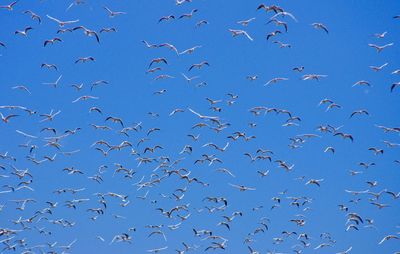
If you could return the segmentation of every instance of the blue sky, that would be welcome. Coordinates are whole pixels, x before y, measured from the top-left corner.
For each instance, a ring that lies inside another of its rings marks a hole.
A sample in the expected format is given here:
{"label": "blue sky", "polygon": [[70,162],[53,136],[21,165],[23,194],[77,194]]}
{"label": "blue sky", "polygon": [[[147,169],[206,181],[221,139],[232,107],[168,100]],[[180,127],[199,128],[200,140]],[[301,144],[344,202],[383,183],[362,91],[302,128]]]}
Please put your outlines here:
{"label": "blue sky", "polygon": [[[0,109],[4,116],[15,114],[20,115],[0,124],[0,153],[14,156],[16,161],[0,158],[1,172],[0,185],[18,186],[22,180],[12,174],[12,166],[21,170],[27,168],[33,176],[32,191],[25,189],[0,194],[1,214],[0,228],[22,229],[21,225],[14,225],[12,220],[25,219],[48,206],[45,201],[59,202],[50,214],[39,215],[11,240],[26,239],[27,247],[57,242],[53,249],[61,253],[61,247],[77,239],[69,253],[144,253],[148,250],[168,246],[164,253],[174,253],[175,249],[184,250],[182,242],[197,247],[200,254],[213,242],[194,236],[192,229],[206,229],[228,240],[226,250],[206,251],[218,253],[247,253],[247,245],[263,254],[269,251],[292,253],[295,245],[300,243],[296,236],[283,237],[282,230],[308,234],[310,247],[302,249],[304,253],[336,253],[352,247],[351,253],[393,253],[400,250],[399,240],[389,240],[378,246],[383,236],[399,232],[399,201],[384,193],[375,201],[370,194],[351,195],[344,190],[399,191],[399,147],[387,147],[383,141],[400,143],[399,132],[386,132],[375,126],[399,127],[399,90],[390,91],[391,84],[399,81],[399,74],[390,74],[400,68],[398,48],[400,20],[392,18],[400,13],[398,1],[276,1],[272,3],[295,15],[298,23],[286,16],[278,19],[288,23],[288,32],[268,22],[274,13],[256,9],[260,1],[213,1],[197,0],[177,6],[173,0],[89,1],[66,10],[71,1],[20,1],[10,11],[0,8],[0,41],[7,45],[0,48],[0,106],[19,105],[38,112],[31,116],[22,110]],[[143,157],[169,156],[170,160],[184,159],[169,169],[185,168],[191,172],[190,176],[207,183],[207,187],[194,183],[189,184],[175,175],[163,179],[160,184],[139,190],[135,183],[163,176],[162,169],[154,170],[160,161],[138,166],[137,156],[130,154],[130,147],[110,152],[106,158],[90,146],[97,140],[105,140],[114,146],[128,140]],[[99,33],[100,43],[80,30],[62,34],[55,34],[60,27],[45,15],[65,21],[79,19],[78,23],[64,26],[69,29],[81,25],[98,32],[105,27],[116,27],[116,33]],[[95,222],[90,219],[95,213],[87,212],[88,208],[102,207],[94,193],[114,192],[127,195],[130,203],[122,208],[120,198],[108,197],[104,216],[100,214]],[[218,116],[228,127],[218,133],[209,128],[192,129],[193,125],[203,121],[190,112],[188,107],[205,115]],[[301,118],[297,126],[282,127],[288,118],[286,114],[263,113],[256,117],[248,110],[257,106],[284,109]],[[161,215],[157,208],[170,208],[189,203],[189,212],[181,211],[180,215],[192,214],[177,230],[171,230],[166,226],[181,222],[175,213],[172,219]],[[373,219],[375,228],[364,227],[367,223],[358,225],[359,230],[346,230],[347,212],[357,213],[364,219]],[[45,127],[55,128],[58,136],[79,126],[81,130],[60,140],[61,150],[46,145],[46,138],[54,136],[51,132],[41,131]],[[316,131],[318,125],[344,126],[338,131],[354,136],[354,141]],[[179,55],[165,47],[152,49],[146,48],[142,40],[154,44],[171,43],[181,52],[195,46],[201,46],[191,54]],[[129,137],[119,133],[121,125],[104,120],[109,116],[121,118],[126,128],[142,122],[143,130],[129,132]],[[210,213],[204,208],[222,205],[203,201],[206,196],[226,197],[228,205],[224,210]],[[255,154],[258,148],[273,150],[272,161],[264,160],[251,161],[243,153]],[[289,148],[290,138],[307,133],[318,134],[295,149]],[[263,216],[269,219],[269,230],[250,236],[255,242],[244,243],[245,238],[258,227]],[[167,58],[168,64],[153,64],[163,69],[155,73],[146,73],[153,58]],[[123,173],[114,174],[115,162],[135,171],[132,179],[124,177]],[[214,154],[224,162],[193,164],[204,154]],[[299,208],[291,205],[288,197],[307,197],[313,201]],[[109,167],[102,175],[104,182],[99,184],[87,178],[96,174],[100,164]],[[231,231],[217,224],[236,211],[244,213],[229,223]],[[147,237],[153,231],[145,225],[161,225],[168,242],[158,235]],[[132,244],[121,242],[110,243],[114,235],[128,233],[132,238]],[[226,138],[237,131],[257,137],[246,142],[242,137],[235,141]],[[174,190],[187,186],[188,191],[180,202],[170,197]],[[326,111],[327,104],[318,107],[319,101],[327,97],[342,107]],[[255,41],[251,41],[243,36],[233,37],[227,29],[244,29]],[[17,210],[18,205],[11,200],[33,198],[37,203],[28,203],[23,211]],[[319,244],[329,242],[319,235],[328,231],[332,238],[331,247],[314,250]],[[59,188],[86,189],[76,194],[53,194]],[[26,157],[33,156],[38,160],[56,154],[56,159],[36,165]],[[74,208],[65,207],[65,200],[90,199]],[[64,227],[50,222],[61,218],[77,223],[72,227]],[[212,142],[222,147],[229,141],[229,147],[223,152],[202,145]],[[395,44],[379,53],[367,44]],[[319,81],[301,79],[304,74],[328,75]],[[40,122],[52,109],[61,112],[51,121]],[[223,101],[214,105],[221,108],[221,112],[212,111],[206,98]],[[41,25],[24,13],[29,9],[42,17]],[[241,192],[228,184],[255,187],[255,191]],[[61,169],[72,166],[85,174],[69,175]],[[310,26],[315,22],[322,23],[329,29],[329,34]],[[126,14],[110,18],[103,6]],[[269,86],[263,84],[277,76],[289,79]],[[289,221],[305,215],[306,224],[300,227]],[[295,167],[287,172],[274,160],[282,160]],[[206,60],[210,66],[188,71],[189,67]],[[58,36],[63,41],[43,47],[44,41]],[[93,56],[96,61],[75,64],[77,58]],[[13,33],[29,26],[33,28],[26,37]],[[164,148],[143,155],[144,148],[159,145]],[[320,187],[304,184],[311,179],[323,179]],[[174,14],[176,20],[158,23],[160,17]],[[193,147],[192,154],[178,154],[186,144]],[[91,83],[103,79],[110,83],[90,89]],[[181,15],[198,9],[191,19],[176,19]],[[41,68],[41,63],[56,64],[58,71]],[[71,103],[84,94],[99,98]],[[352,111],[366,109],[370,115],[356,115],[350,118]],[[279,29],[283,32],[267,41],[266,34]],[[218,168],[228,168],[236,177],[216,172]],[[352,86],[358,80],[367,80],[372,86]],[[200,77],[189,84],[180,74]],[[112,130],[95,130],[90,124],[109,126]],[[236,23],[252,17],[256,18],[246,27]],[[280,207],[273,209],[273,197],[281,197]],[[291,48],[280,48],[273,40],[291,44]],[[383,155],[374,155],[370,147],[384,149]],[[17,129],[39,138],[28,138],[18,134]],[[370,67],[386,64],[382,71],[374,72]],[[239,96],[228,106],[229,92]],[[31,93],[11,88],[23,84]],[[62,75],[57,88],[42,84],[55,82]],[[35,227],[51,231],[51,235],[40,234]],[[175,78],[154,80],[161,73]],[[200,134],[199,141],[193,141],[187,134]],[[182,108],[185,112],[169,116],[175,108]],[[360,162],[377,164],[366,169],[360,166]],[[329,145],[335,149],[335,154],[323,152]],[[99,107],[103,113],[89,112],[90,107]],[[261,178],[258,171],[270,170],[268,176]],[[83,88],[77,92],[70,84],[82,84]],[[304,72],[298,73],[291,69],[304,65]],[[377,187],[369,187],[366,181],[378,181]],[[372,202],[390,205],[380,210]],[[339,203],[349,208],[349,212],[339,211]],[[359,175],[351,176],[348,170],[363,171]],[[274,244],[273,238],[284,238],[282,244]],[[195,27],[200,20],[207,20],[209,24]],[[258,75],[256,81],[248,81],[246,76]],[[377,38],[372,35],[386,32],[385,38]],[[147,136],[147,131],[152,128],[161,129]],[[150,138],[137,148],[140,138]],[[69,157],[61,153],[80,150]],[[135,198],[148,192],[146,200]],[[38,146],[31,154],[28,149],[32,145]],[[165,93],[157,96],[153,93],[164,89]],[[9,1],[1,0],[0,5],[8,5]],[[29,141],[28,148],[18,146]],[[149,116],[148,112],[157,113],[158,117]],[[357,203],[349,201],[357,198],[362,199]],[[98,240],[96,236],[104,237],[105,242]],[[201,82],[206,82],[205,86],[195,86]],[[303,175],[304,181],[294,180]],[[9,190],[4,186],[0,192]]]}

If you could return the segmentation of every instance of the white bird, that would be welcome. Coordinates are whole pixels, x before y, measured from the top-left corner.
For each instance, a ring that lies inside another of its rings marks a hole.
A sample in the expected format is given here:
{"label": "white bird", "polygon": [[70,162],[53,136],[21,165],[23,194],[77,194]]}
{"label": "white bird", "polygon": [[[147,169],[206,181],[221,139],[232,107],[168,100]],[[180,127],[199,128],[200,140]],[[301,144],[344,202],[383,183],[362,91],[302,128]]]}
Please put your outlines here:
{"label": "white bird", "polygon": [[386,45],[379,46],[375,44],[368,44],[368,46],[376,49],[377,51],[377,53],[379,53],[384,49],[386,48],[394,45],[394,43],[390,43],[388,44],[384,44]]}
{"label": "white bird", "polygon": [[104,9],[109,13],[109,17],[113,18],[114,17],[119,15],[128,14],[125,12],[117,11],[113,11],[108,8],[109,7],[104,6]]}
{"label": "white bird", "polygon": [[237,23],[244,26],[248,26],[248,24],[252,21],[256,19],[257,18],[253,17],[251,18],[246,20],[238,21]]}
{"label": "white bird", "polygon": [[75,23],[79,22],[79,19],[75,20],[67,21],[62,21],[49,15],[46,15],[48,18],[58,23],[60,27],[64,27],[66,25]]}
{"label": "white bird", "polygon": [[235,37],[239,35],[244,35],[251,41],[253,41],[253,38],[249,36],[249,35],[246,31],[242,30],[227,29],[230,31],[228,32],[231,32],[233,37]]}
{"label": "white bird", "polygon": [[189,111],[196,115],[201,119],[215,120],[219,120],[219,117],[213,116],[208,116],[202,115],[198,113],[190,108],[188,108]]}
{"label": "white bird", "polygon": [[47,85],[51,85],[55,88],[57,88],[58,84],[58,83],[62,77],[62,75],[60,75],[56,81],[51,83],[41,83]]}

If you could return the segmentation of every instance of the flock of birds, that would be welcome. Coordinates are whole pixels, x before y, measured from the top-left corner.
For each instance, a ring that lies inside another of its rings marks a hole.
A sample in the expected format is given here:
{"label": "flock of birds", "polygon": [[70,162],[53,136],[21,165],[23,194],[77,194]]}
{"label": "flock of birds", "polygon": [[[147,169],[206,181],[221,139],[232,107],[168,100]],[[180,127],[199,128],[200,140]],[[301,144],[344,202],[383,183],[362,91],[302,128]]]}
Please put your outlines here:
{"label": "flock of birds", "polygon": [[[362,139],[368,140],[361,124],[356,135],[347,129],[346,124],[322,123],[306,133],[298,131],[306,120],[300,113],[280,107],[257,105],[241,110],[242,95],[227,90],[223,96],[211,94],[199,102],[207,106],[202,109],[196,104],[169,109],[160,100],[174,91],[163,88],[150,94],[152,108],[146,108],[147,116],[137,116],[127,101],[120,115],[111,104],[103,102],[107,94],[99,95],[98,90],[112,90],[116,84],[111,79],[100,79],[87,84],[83,82],[66,84],[67,73],[62,73],[63,66],[52,62],[42,62],[39,68],[47,73],[57,73],[55,79],[41,84],[12,84],[2,90],[2,98],[11,102],[16,91],[27,104],[0,104],[1,131],[7,142],[0,144],[0,253],[78,253],[111,250],[118,253],[133,252],[138,248],[145,253],[335,253],[339,254],[366,253],[360,246],[368,242],[377,248],[372,253],[382,253],[379,248],[386,246],[395,253],[400,253],[400,230],[394,215],[399,212],[400,189],[385,186],[386,178],[397,178],[400,159],[390,159],[389,155],[398,153],[400,128],[374,123],[373,127],[379,134],[380,143],[366,142],[364,149],[370,157],[357,159],[357,164],[342,166],[347,163],[330,160],[340,176],[325,171],[317,158],[324,157],[334,158],[347,151],[345,158],[350,159],[355,145]],[[12,28],[16,38],[26,37],[26,43],[39,27],[46,23],[53,28],[37,47],[47,48],[58,47],[60,58],[68,56],[63,51],[64,41],[74,38],[79,48],[79,39],[86,39],[100,47],[104,46],[103,38],[121,32],[118,24],[135,16],[131,10],[115,10],[109,6],[97,6],[96,15],[109,16],[114,26],[90,28],[80,19],[73,17],[73,12],[88,5],[84,0],[75,0],[65,6],[63,18],[43,10],[26,10],[24,0],[0,5],[0,14],[23,15],[26,26]],[[201,75],[215,67],[200,53],[207,47],[194,43],[189,36],[184,42],[195,45],[183,50],[169,42],[151,43],[144,38],[136,44],[151,56],[144,68],[143,76],[151,79],[150,83],[180,81],[197,92],[208,88],[212,82],[203,80]],[[272,4],[255,4],[253,17],[237,21],[234,28],[225,28],[226,35],[250,44],[262,39],[279,47],[271,50],[291,50],[292,45],[282,40],[302,19],[288,9]],[[174,0],[178,14],[165,15],[154,21],[159,26],[179,20],[186,22],[194,29],[206,29],[214,23],[202,18],[202,9],[192,8],[198,0]],[[330,77],[329,73],[309,73],[307,65],[292,66],[290,72],[299,76],[299,82],[322,84]],[[74,106],[72,114],[51,106],[50,99],[40,95],[41,90],[63,90],[61,96]],[[397,44],[386,40],[391,31],[375,33],[368,46],[379,54],[393,49]],[[397,96],[400,82],[375,87],[370,81],[362,79],[348,86],[384,90],[387,96]],[[339,121],[363,121],[378,113],[365,108],[358,108],[338,116]],[[316,161],[315,167],[321,168],[319,174],[312,174],[291,156],[303,150],[311,154],[307,159]],[[343,111],[343,106],[330,98],[322,98],[313,105],[326,114]],[[193,62],[176,75],[168,72],[175,60],[199,54],[203,60]],[[371,73],[380,73],[392,68],[388,75],[394,78],[400,74],[394,63],[387,62],[369,66]],[[274,76],[261,85],[264,89],[289,83],[292,79],[288,76]],[[264,38],[256,38],[247,28],[259,21],[269,29]],[[97,65],[97,56],[86,55],[75,58],[74,68],[84,65]],[[307,28],[317,30],[320,36],[329,36],[333,33],[325,23],[313,22]],[[0,37],[0,52],[3,62],[14,45]],[[260,74],[242,73],[243,79],[238,81],[251,86],[259,81]],[[332,140],[318,151],[308,152],[306,147],[319,143],[324,145],[323,140]],[[288,129],[297,134],[284,138],[289,141],[283,145],[273,139],[285,136]],[[266,121],[277,128],[272,136],[262,129]],[[29,106],[31,101],[39,102],[49,111],[43,111]],[[373,178],[375,169],[387,172],[380,178]],[[163,130],[166,122],[174,126],[170,133]],[[340,181],[348,181],[354,184],[343,188]],[[68,129],[65,121],[80,124]],[[269,186],[278,186],[281,190],[273,193]],[[379,216],[388,210],[393,218]],[[332,221],[332,226],[322,226],[324,221]],[[400,16],[394,16],[391,22],[399,22]],[[327,190],[326,185],[342,190]],[[339,219],[327,218],[335,213]],[[339,232],[330,229],[334,226],[340,228]],[[109,68],[118,68],[113,62]],[[181,100],[177,95],[175,105]],[[133,123],[132,118],[142,119]],[[376,169],[383,164],[386,168]],[[247,117],[241,115],[246,110]]]}

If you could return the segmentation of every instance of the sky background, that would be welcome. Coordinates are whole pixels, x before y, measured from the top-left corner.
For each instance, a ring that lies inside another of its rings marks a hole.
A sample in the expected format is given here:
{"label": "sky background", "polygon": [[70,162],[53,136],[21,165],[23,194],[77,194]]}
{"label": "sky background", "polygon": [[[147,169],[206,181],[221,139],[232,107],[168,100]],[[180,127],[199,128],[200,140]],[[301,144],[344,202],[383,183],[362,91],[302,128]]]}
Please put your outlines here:
{"label": "sky background", "polygon": [[[280,244],[273,244],[273,237],[282,237],[283,230],[309,234],[311,246],[302,253],[337,253],[353,246],[352,253],[393,253],[400,250],[400,240],[391,240],[378,245],[383,236],[399,232],[399,201],[384,193],[377,202],[390,205],[382,210],[369,203],[370,195],[353,196],[344,190],[369,190],[376,192],[386,189],[398,193],[399,187],[399,147],[389,148],[382,141],[400,143],[399,133],[386,133],[375,125],[399,127],[399,90],[390,91],[391,84],[399,81],[399,75],[390,74],[400,67],[399,57],[400,20],[392,18],[400,13],[400,3],[396,1],[277,1],[273,3],[293,14],[299,22],[286,17],[279,19],[288,23],[288,31],[267,22],[273,14],[255,10],[261,2],[249,1],[196,0],[177,6],[173,0],[89,1],[66,10],[71,1],[21,1],[14,6],[14,11],[0,10],[0,41],[6,44],[6,48],[0,48],[0,105],[20,105],[38,112],[31,116],[20,110],[0,109],[2,115],[19,114],[8,123],[0,123],[0,153],[13,156],[17,160],[0,159],[0,165],[4,166],[0,185],[17,185],[21,181],[12,174],[11,164],[21,170],[27,168],[33,176],[32,191],[24,190],[0,194],[0,203],[5,205],[1,211],[0,228],[22,229],[11,221],[20,217],[27,218],[47,206],[46,201],[59,201],[48,220],[63,218],[77,223],[72,227],[55,226],[44,219],[28,224],[33,229],[20,232],[15,239],[25,238],[29,247],[54,241],[63,246],[77,239],[70,253],[144,253],[150,249],[167,246],[166,254],[183,248],[182,242],[197,246],[200,254],[212,243],[194,236],[192,229],[208,229],[228,239],[226,253],[248,253],[244,238],[259,225],[260,218],[267,217],[270,221],[268,231],[253,236],[252,247],[262,253],[272,251],[292,253],[292,246],[299,243],[296,236],[287,238]],[[158,163],[138,165],[137,157],[130,154],[130,148],[112,151],[106,158],[90,146],[101,138],[114,145],[127,139],[141,154],[146,146],[160,145],[165,148],[145,157],[169,156],[172,161],[185,157],[177,168],[187,168],[191,175],[209,184],[207,188],[195,183],[189,184],[175,176],[164,179],[159,185],[139,190],[134,184],[142,178],[148,180]],[[167,242],[159,235],[148,237],[151,232],[145,225],[171,225],[181,221],[175,215],[172,220],[163,216],[155,208],[189,204],[190,217],[175,231],[164,226]],[[117,33],[100,33],[100,43],[78,31],[56,35],[59,25],[46,17],[46,13],[61,20],[80,20],[77,24],[65,26],[71,28],[81,25],[98,32],[103,27],[116,27]],[[119,198],[107,197],[107,210],[95,221],[89,220],[96,214],[85,211],[91,207],[101,207],[93,193],[122,193],[129,196],[130,204],[121,208]],[[188,111],[188,107],[206,115],[218,116],[230,126],[218,133],[208,128],[190,129],[201,120]],[[338,204],[343,204],[363,218],[374,218],[376,229],[359,226],[359,230],[346,230],[347,212],[339,211]],[[243,153],[255,154],[257,148],[272,149],[272,160],[282,160],[295,165],[293,171],[287,173],[274,162],[258,160],[252,163]],[[283,127],[287,119],[287,115],[270,113],[255,116],[248,111],[255,106],[285,109],[302,119],[298,126]],[[82,128],[78,133],[61,140],[61,150],[46,146],[44,138],[53,136],[51,132],[40,132],[43,127],[56,127],[59,136],[69,129]],[[127,137],[118,133],[121,128],[117,123],[105,122],[107,116],[121,117],[126,127],[141,122],[144,129]],[[316,131],[318,125],[343,126],[340,130],[353,136],[354,142]],[[203,200],[207,196],[222,196],[228,199],[228,208],[210,214],[204,207],[217,205]],[[202,45],[193,54],[179,55],[165,47],[153,49],[145,48],[142,39],[154,44],[171,43],[180,51]],[[29,141],[39,147],[31,154],[39,160],[57,154],[54,162],[46,161],[38,166],[26,159],[30,149],[18,146]],[[305,133],[317,134],[322,137],[309,139],[298,149],[289,148],[290,138]],[[290,205],[287,197],[311,197],[308,211]],[[152,58],[166,57],[168,64],[156,64],[163,69],[155,74],[145,73]],[[191,19],[179,19],[157,23],[162,16],[188,13],[193,9],[199,9]],[[193,163],[204,154],[214,154],[224,162],[211,165]],[[137,232],[130,232],[132,243],[110,243],[114,236],[128,231],[133,226]],[[114,172],[114,162],[136,171],[132,180]],[[242,211],[243,215],[230,223],[231,231],[217,224],[236,211]],[[319,238],[322,232],[329,232],[336,243],[331,247],[313,250],[327,239]],[[109,167],[103,175],[104,182],[100,184],[86,178],[94,175],[101,164]],[[37,203],[29,203],[24,211],[18,211],[14,199],[34,198]],[[236,130],[257,137],[249,141],[228,139]],[[91,200],[78,205],[76,210],[65,207],[65,200],[87,198]],[[81,193],[56,195],[52,192],[61,188],[86,188]],[[341,109],[325,110],[327,105],[317,106],[326,97],[341,105]],[[184,200],[178,201],[161,195],[171,196],[175,189],[186,187]],[[240,36],[233,38],[227,29],[244,29],[255,41]],[[41,122],[41,115],[53,110],[62,112],[51,121]],[[303,74],[322,74],[328,76],[319,81],[301,80]],[[137,148],[136,144],[150,128],[162,129],[149,135],[150,139]],[[212,112],[206,98],[223,101],[215,105],[222,108],[222,112]],[[230,142],[225,153],[202,145],[211,141],[221,147]],[[299,214],[305,215],[306,225],[300,228],[291,222]],[[69,175],[61,169],[72,166],[83,171],[84,175]],[[240,192],[228,183],[255,187],[256,191]],[[42,24],[23,14],[24,10],[31,10],[41,16]],[[102,6],[128,14],[110,18]],[[395,43],[378,54],[368,43],[380,45]],[[207,60],[210,66],[188,71],[190,65]],[[327,26],[329,34],[311,27],[313,22],[320,22]],[[94,56],[95,62],[74,64],[78,57]],[[276,76],[290,79],[270,86],[263,85]],[[71,103],[81,95],[96,96],[100,99]],[[320,187],[304,184],[308,179],[324,179]],[[44,40],[60,37],[62,42],[43,47]],[[113,129],[108,131],[94,130],[89,124],[106,125]],[[13,33],[28,26],[33,28],[26,37]],[[193,154],[178,154],[186,144],[193,146]],[[357,115],[350,118],[352,111],[366,108],[370,115]],[[228,107],[228,93],[239,95],[234,104]],[[41,68],[42,63],[57,64],[58,71]],[[110,83],[90,89],[90,84],[99,79]],[[368,80],[372,86],[351,86],[359,80]],[[275,203],[271,197],[282,197],[280,207],[270,210]],[[266,34],[281,29],[282,33],[267,41]],[[374,155],[370,147],[384,148],[384,155]],[[253,17],[257,18],[246,27],[236,23]],[[368,66],[379,66],[385,63],[389,64],[379,72],[372,71]],[[377,165],[366,169],[359,166],[359,162],[373,162]],[[229,169],[236,177],[216,172],[221,167]],[[25,85],[32,94],[11,88],[17,85]],[[54,82],[62,74],[57,89],[42,83]],[[18,134],[16,129],[40,138],[30,139]],[[180,74],[201,77],[189,83]],[[280,48],[273,40],[291,44],[291,48]],[[34,226],[51,231],[51,235],[39,234]],[[270,174],[262,179],[256,170],[270,170]],[[171,79],[153,80],[159,74],[172,75]],[[69,85],[84,83],[82,91],[77,91]],[[103,115],[88,111],[94,106],[101,108]],[[323,153],[327,146],[335,147],[335,154]],[[199,141],[193,141],[186,134],[200,134]],[[81,150],[70,157],[60,154],[77,149]],[[365,181],[376,181],[380,184],[370,189]],[[359,175],[350,177],[349,170],[364,171]],[[176,108],[182,108],[186,112],[168,115]],[[196,27],[199,20],[207,20],[210,24]],[[379,39],[372,34],[386,32],[386,37]],[[292,71],[299,66],[306,67],[302,73]],[[248,75],[258,75],[255,81],[246,80]],[[160,96],[153,93],[163,89],[168,90]],[[145,194],[148,189],[147,200],[135,198]],[[203,87],[196,87],[202,80],[208,84]],[[158,117],[149,116],[148,112],[159,113]],[[250,128],[248,123],[257,123],[256,128]],[[9,1],[0,0],[0,5],[7,5]],[[357,204],[348,201],[360,197]],[[115,213],[126,219],[114,219]],[[304,175],[305,181],[293,180]],[[105,242],[95,239],[98,234]],[[278,194],[286,189],[287,195]]]}

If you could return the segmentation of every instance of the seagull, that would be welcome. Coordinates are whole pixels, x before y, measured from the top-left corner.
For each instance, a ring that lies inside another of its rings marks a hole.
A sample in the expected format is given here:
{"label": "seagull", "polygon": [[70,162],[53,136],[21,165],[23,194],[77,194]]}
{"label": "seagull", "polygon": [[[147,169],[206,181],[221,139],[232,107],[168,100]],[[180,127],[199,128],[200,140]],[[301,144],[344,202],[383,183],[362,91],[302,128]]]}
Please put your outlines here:
{"label": "seagull", "polygon": [[263,85],[266,86],[270,84],[275,84],[280,81],[290,80],[288,78],[280,77],[276,77],[278,78],[274,78],[270,80],[265,84]]}
{"label": "seagull", "polygon": [[73,101],[71,102],[74,103],[75,103],[79,101],[91,99],[99,99],[99,97],[92,96],[88,95],[83,95],[85,96],[81,96],[76,99]]}
{"label": "seagull", "polygon": [[375,37],[380,39],[384,38],[387,33],[386,31],[382,33],[377,33],[373,35]]}
{"label": "seagull", "polygon": [[193,69],[193,68],[197,68],[199,69],[203,67],[204,65],[209,66],[211,65],[206,61],[203,61],[203,62],[196,64],[192,64],[188,70],[189,71]]}
{"label": "seagull", "polygon": [[56,37],[55,38],[47,40],[45,40],[44,45],[45,48],[46,46],[46,45],[50,44],[54,44],[56,42],[62,42],[62,40],[60,38]]}
{"label": "seagull", "polygon": [[42,69],[44,67],[49,69],[54,68],[57,72],[58,69],[56,65],[54,64],[52,64],[42,63],[41,66]]}
{"label": "seagull", "polygon": [[66,25],[75,23],[79,22],[79,19],[75,20],[67,21],[61,21],[49,15],[46,15],[48,18],[58,23],[60,27],[64,27]]}
{"label": "seagull", "polygon": [[291,18],[296,22],[297,22],[297,20],[292,14],[288,12],[282,11],[283,12],[279,12],[274,15],[269,19],[273,20],[271,19],[276,19],[276,17],[281,16],[286,17],[284,16],[289,16]]}
{"label": "seagull", "polygon": [[180,54],[178,55],[187,54],[191,54],[197,49],[203,47],[201,46],[194,46],[194,47],[187,49],[177,54]]}
{"label": "seagull", "polygon": [[104,6],[103,8],[109,13],[109,17],[113,18],[114,17],[120,15],[127,14],[126,12],[114,11],[110,10],[108,7]]}
{"label": "seagull", "polygon": [[146,40],[142,40],[142,41],[146,46],[148,48],[158,48],[158,45],[154,44],[149,44]]}
{"label": "seagull", "polygon": [[15,4],[19,2],[17,1],[19,0],[15,1],[7,5],[0,6],[0,9],[7,9],[8,11],[12,11],[14,7]]}
{"label": "seagull", "polygon": [[361,81],[356,81],[358,82],[354,83],[352,87],[364,85],[368,86],[372,86],[371,85],[368,81],[364,80],[359,80]]}
{"label": "seagull", "polygon": [[154,60],[153,58],[149,65],[149,69],[151,67],[153,63],[158,63],[162,62],[166,64],[168,64],[167,60],[164,58],[155,58]]}
{"label": "seagull", "polygon": [[388,65],[388,63],[386,63],[380,66],[369,66],[371,69],[377,72],[382,70],[382,69]]}
{"label": "seagull", "polygon": [[238,188],[241,192],[249,190],[256,190],[255,188],[251,187],[247,187],[243,185],[237,185],[229,183],[229,185],[233,187]]}
{"label": "seagull", "polygon": [[183,73],[180,74],[185,78],[185,80],[189,83],[191,83],[191,81],[199,78],[199,76],[195,76],[188,78],[190,77],[188,77]]}
{"label": "seagull", "polygon": [[257,10],[263,9],[267,12],[272,11],[275,13],[277,13],[284,12],[284,11],[281,7],[274,5],[268,6],[264,4],[260,4],[257,8]]}
{"label": "seagull", "polygon": [[90,56],[88,57],[81,57],[76,60],[75,63],[76,64],[80,62],[84,63],[90,61],[94,62],[95,60],[95,58]]}
{"label": "seagull", "polygon": [[12,89],[17,89],[25,91],[29,93],[30,95],[31,93],[27,87],[23,85],[16,85],[18,86],[13,86]]}
{"label": "seagull", "polygon": [[96,31],[90,30],[83,26],[79,26],[74,28],[73,27],[73,31],[77,30],[82,29],[85,35],[90,37],[93,36],[95,37],[98,43],[100,43],[100,40],[98,35]]}
{"label": "seagull", "polygon": [[24,30],[19,30],[15,31],[15,34],[19,34],[25,36],[27,36],[28,31],[32,30],[33,28],[29,26],[29,27],[24,28]]}
{"label": "seagull", "polygon": [[246,20],[238,21],[237,23],[244,26],[248,26],[248,24],[252,21],[256,19],[257,18],[253,17],[251,18]]}
{"label": "seagull", "polygon": [[362,114],[369,115],[368,111],[364,109],[359,110],[353,111],[351,115],[350,116],[351,119],[354,115],[358,114]]}
{"label": "seagull", "polygon": [[68,10],[70,9],[74,6],[81,5],[79,4],[83,4],[85,3],[84,0],[73,0],[73,2],[67,7],[66,11],[70,11]]}
{"label": "seagull", "polygon": [[376,49],[377,51],[377,53],[379,53],[384,49],[386,48],[394,45],[394,43],[388,43],[390,44],[386,44],[382,46],[380,46],[373,44],[368,44],[368,46]]}
{"label": "seagull", "polygon": [[242,30],[240,30],[228,29],[229,32],[231,32],[233,37],[235,37],[239,35],[244,35],[251,41],[253,41],[253,38],[250,37],[246,31]]}
{"label": "seagull", "polygon": [[197,9],[193,9],[190,13],[184,14],[182,14],[179,18],[179,19],[184,18],[192,18],[192,17],[194,14],[195,13],[199,11]]}
{"label": "seagull", "polygon": [[55,88],[57,88],[58,83],[62,77],[62,75],[60,75],[56,81],[52,83],[41,83],[47,85],[51,85]]}
{"label": "seagull", "polygon": [[288,32],[288,27],[287,23],[280,21],[274,18],[274,19],[269,20],[267,23],[267,24],[271,24],[269,23],[274,22],[275,25],[278,26],[283,26],[285,28],[285,32]]}
{"label": "seagull", "polygon": [[305,185],[314,184],[318,186],[319,188],[320,186],[320,182],[321,182],[325,179],[311,179],[305,183]]}
{"label": "seagull", "polygon": [[175,17],[174,15],[167,15],[169,16],[164,16],[159,19],[158,22],[159,23],[163,21],[168,21],[176,18]]}
{"label": "seagull", "polygon": [[277,34],[281,34],[282,32],[278,30],[272,32],[268,34],[267,35],[267,40],[270,40],[268,39],[277,35]]}
{"label": "seagull", "polygon": [[4,116],[0,111],[0,115],[1,119],[4,123],[8,123],[12,117],[13,118],[18,116],[20,115],[11,114],[7,116]]}
{"label": "seagull", "polygon": [[320,23],[312,23],[311,25],[316,29],[320,29],[324,30],[327,34],[329,33],[327,28],[324,24]]}
{"label": "seagull", "polygon": [[189,111],[196,115],[201,119],[215,120],[219,120],[219,117],[212,116],[208,116],[202,115],[198,113],[190,108],[188,108]]}
{"label": "seagull", "polygon": [[388,240],[393,239],[395,239],[400,240],[400,237],[399,237],[395,235],[388,235],[386,236],[378,243],[379,245],[383,243]]}
{"label": "seagull", "polygon": [[324,78],[328,76],[327,75],[313,74],[305,74],[307,75],[303,75],[302,80],[315,80],[319,81],[320,78]]}
{"label": "seagull", "polygon": [[390,91],[393,92],[395,88],[400,87],[400,82],[396,82],[398,83],[393,83],[391,86]]}
{"label": "seagull", "polygon": [[31,17],[33,20],[37,20],[39,23],[40,25],[41,21],[41,17],[35,13],[30,10],[27,10],[22,13],[31,15]]}

